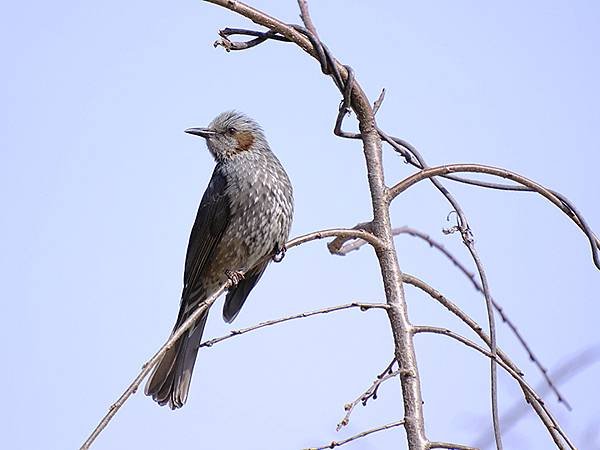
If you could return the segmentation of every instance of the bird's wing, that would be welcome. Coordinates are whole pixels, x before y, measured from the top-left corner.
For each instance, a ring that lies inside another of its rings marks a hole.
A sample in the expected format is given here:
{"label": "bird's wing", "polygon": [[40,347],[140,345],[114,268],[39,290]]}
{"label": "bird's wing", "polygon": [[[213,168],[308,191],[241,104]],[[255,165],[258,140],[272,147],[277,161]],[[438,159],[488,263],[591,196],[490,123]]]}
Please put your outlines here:
{"label": "bird's wing", "polygon": [[230,209],[229,202],[226,192],[227,180],[216,166],[208,186],[202,198],[191,233],[186,256],[184,274],[184,286],[182,294],[182,304],[196,300],[191,297],[197,288],[207,264],[210,263],[212,253],[221,239],[229,221]]}
{"label": "bird's wing", "polygon": [[267,259],[266,261],[256,267],[250,272],[233,288],[227,294],[223,309],[223,317],[226,322],[231,323],[235,318],[239,312],[250,292],[261,277],[271,259]]}

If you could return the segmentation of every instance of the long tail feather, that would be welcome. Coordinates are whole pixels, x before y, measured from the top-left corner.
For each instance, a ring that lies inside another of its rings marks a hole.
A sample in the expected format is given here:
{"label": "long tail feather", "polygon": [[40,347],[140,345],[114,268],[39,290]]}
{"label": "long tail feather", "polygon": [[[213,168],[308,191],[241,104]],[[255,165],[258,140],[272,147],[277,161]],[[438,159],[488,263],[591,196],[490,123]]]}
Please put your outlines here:
{"label": "long tail feather", "polygon": [[206,311],[188,333],[183,335],[172,348],[166,352],[154,370],[145,388],[145,394],[152,397],[161,406],[168,404],[171,409],[181,408],[186,402],[198,349],[201,342],[208,312]]}

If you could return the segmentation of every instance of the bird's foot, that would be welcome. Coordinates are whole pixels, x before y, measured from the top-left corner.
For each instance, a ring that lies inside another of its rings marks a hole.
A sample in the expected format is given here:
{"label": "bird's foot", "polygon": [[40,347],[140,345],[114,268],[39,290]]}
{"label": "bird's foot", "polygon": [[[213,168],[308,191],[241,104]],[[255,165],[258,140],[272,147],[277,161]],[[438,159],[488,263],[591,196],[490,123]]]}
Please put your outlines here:
{"label": "bird's foot", "polygon": [[284,244],[284,246],[276,252],[272,259],[275,263],[279,263],[280,262],[284,259],[287,249]]}
{"label": "bird's foot", "polygon": [[237,285],[238,283],[244,279],[244,273],[240,271],[226,270],[225,273],[228,278],[231,282],[233,286]]}

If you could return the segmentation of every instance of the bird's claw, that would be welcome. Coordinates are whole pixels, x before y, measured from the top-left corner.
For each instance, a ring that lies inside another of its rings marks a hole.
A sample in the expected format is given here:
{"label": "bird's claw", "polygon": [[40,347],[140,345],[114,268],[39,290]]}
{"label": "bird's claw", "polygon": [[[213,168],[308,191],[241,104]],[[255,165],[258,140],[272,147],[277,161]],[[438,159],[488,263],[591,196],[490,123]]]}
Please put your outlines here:
{"label": "bird's claw", "polygon": [[282,261],[285,256],[287,249],[284,245],[272,258],[275,263],[278,263]]}
{"label": "bird's claw", "polygon": [[240,271],[226,270],[225,273],[228,278],[231,282],[233,286],[237,285],[238,283],[244,279],[244,273]]}

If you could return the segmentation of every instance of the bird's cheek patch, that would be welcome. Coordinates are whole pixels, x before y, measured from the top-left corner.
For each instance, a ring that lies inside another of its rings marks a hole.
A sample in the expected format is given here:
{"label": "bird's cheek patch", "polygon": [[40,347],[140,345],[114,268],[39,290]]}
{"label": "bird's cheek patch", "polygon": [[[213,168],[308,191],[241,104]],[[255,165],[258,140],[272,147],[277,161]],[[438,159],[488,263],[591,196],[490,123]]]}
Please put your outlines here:
{"label": "bird's cheek patch", "polygon": [[235,138],[237,141],[237,150],[241,152],[242,151],[247,151],[251,147],[254,142],[254,138],[252,133],[245,131],[236,133]]}

